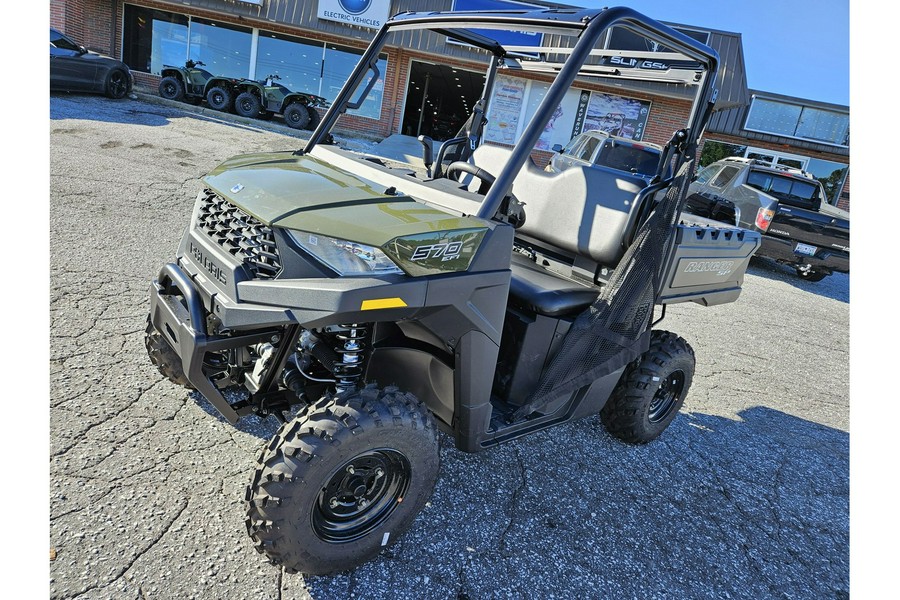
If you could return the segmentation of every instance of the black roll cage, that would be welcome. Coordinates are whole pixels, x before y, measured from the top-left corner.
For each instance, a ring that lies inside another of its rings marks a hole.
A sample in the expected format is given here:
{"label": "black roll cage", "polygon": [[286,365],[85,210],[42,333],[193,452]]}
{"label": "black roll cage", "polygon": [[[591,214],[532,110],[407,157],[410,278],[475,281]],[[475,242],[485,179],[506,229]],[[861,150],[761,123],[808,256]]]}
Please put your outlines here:
{"label": "black roll cage", "polygon": [[[707,122],[718,94],[715,87],[719,58],[715,50],[661,23],[627,7],[602,9],[513,11],[472,11],[419,13],[409,12],[395,15],[380,28],[345,84],[300,154],[307,153],[324,140],[340,115],[350,109],[358,108],[378,78],[377,60],[391,32],[409,30],[428,30],[487,51],[495,57],[491,61],[483,98],[489,98],[495,69],[513,51],[525,51],[523,47],[505,48],[494,40],[471,30],[476,29],[502,29],[578,36],[573,48],[536,48],[529,49],[542,54],[568,54],[568,58],[561,63],[521,61],[522,69],[552,71],[557,75],[514,148],[506,166],[497,176],[475,216],[486,219],[494,217],[510,190],[515,178],[527,160],[556,108],[578,76],[623,76],[654,81],[661,81],[659,73],[626,74],[622,70],[586,64],[590,57],[605,53],[595,49],[605,32],[613,26],[621,26],[675,51],[666,56],[679,56],[697,63],[699,69],[690,83],[698,86],[687,129],[682,130],[680,149],[694,148]],[[367,86],[355,101],[350,100],[370,71],[372,76]],[[672,172],[676,172],[689,153],[681,151]],[[633,52],[607,51],[610,55],[633,56]]]}

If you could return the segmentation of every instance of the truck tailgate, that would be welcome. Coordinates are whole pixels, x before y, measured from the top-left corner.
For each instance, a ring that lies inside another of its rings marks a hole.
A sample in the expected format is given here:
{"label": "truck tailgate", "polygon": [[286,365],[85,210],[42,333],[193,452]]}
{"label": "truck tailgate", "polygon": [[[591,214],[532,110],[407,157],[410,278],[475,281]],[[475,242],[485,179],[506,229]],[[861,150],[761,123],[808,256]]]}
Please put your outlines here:
{"label": "truck tailgate", "polygon": [[777,211],[767,232],[768,234],[823,248],[849,252],[849,221],[841,218],[804,209],[779,205]]}

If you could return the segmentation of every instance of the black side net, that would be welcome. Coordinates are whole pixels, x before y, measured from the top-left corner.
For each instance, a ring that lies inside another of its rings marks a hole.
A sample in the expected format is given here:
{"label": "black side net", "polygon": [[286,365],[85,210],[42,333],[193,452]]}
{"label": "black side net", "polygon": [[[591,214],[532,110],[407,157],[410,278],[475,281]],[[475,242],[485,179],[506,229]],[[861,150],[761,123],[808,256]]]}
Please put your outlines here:
{"label": "black side net", "polygon": [[553,401],[621,368],[640,356],[649,348],[650,326],[670,250],[673,245],[681,200],[685,195],[693,174],[694,160],[688,160],[683,163],[663,198],[640,228],[633,242],[626,251],[597,300],[577,317],[567,333],[560,350],[552,360],[528,401],[514,413],[513,420],[521,419]]}

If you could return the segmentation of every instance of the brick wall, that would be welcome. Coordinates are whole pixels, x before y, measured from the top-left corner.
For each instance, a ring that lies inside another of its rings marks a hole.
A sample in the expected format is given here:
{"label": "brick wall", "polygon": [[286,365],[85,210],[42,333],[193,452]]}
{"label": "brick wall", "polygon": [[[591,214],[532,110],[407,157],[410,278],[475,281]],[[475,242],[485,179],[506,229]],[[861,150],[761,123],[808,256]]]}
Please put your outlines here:
{"label": "brick wall", "polygon": [[119,22],[113,18],[113,2],[120,4],[119,0],[50,0],[50,25],[69,36],[90,50],[118,57],[118,48],[113,42],[113,37]]}

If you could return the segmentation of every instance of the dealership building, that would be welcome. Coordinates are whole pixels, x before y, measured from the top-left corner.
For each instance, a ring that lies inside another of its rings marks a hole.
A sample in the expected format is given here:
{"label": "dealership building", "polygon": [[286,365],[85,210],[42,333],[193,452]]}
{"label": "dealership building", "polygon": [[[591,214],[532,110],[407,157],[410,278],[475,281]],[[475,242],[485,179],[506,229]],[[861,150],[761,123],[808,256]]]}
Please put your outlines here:
{"label": "dealership building", "polygon": [[[287,88],[333,99],[378,27],[392,14],[408,11],[463,10],[498,10],[532,6],[542,8],[568,8],[564,5],[534,0],[526,3],[507,0],[50,0],[50,25],[95,51],[121,58],[133,70],[138,87],[155,91],[163,65],[183,65],[186,60],[202,61],[206,70],[226,77],[260,79],[276,74]],[[701,163],[724,156],[740,155],[807,170],[824,182],[831,203],[849,210],[849,108],[748,89],[740,34],[689,25],[669,24],[717,50],[721,59],[716,110],[702,142]],[[344,131],[379,137],[426,134],[439,141],[454,136],[480,95],[490,55],[484,51],[460,44],[436,33],[419,31],[399,33],[386,47],[377,67],[383,75],[360,108],[343,116],[339,125]],[[694,96],[689,83],[637,81],[615,77],[580,79],[567,95],[538,145],[537,155],[547,157],[553,144],[565,145],[573,136],[587,129],[601,129],[629,138],[662,144],[685,122]],[[489,106],[485,140],[502,145],[514,144],[550,85],[547,76],[517,72],[515,76],[499,74]],[[618,27],[603,41],[608,49],[648,50],[649,41]],[[522,33],[523,39],[503,40],[516,45],[555,45],[559,41]]]}

